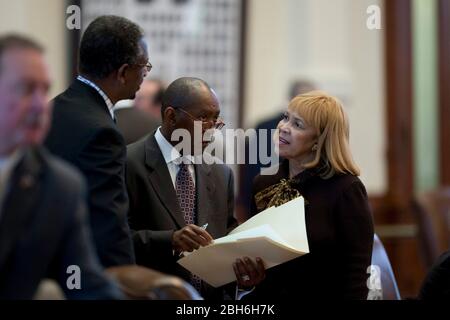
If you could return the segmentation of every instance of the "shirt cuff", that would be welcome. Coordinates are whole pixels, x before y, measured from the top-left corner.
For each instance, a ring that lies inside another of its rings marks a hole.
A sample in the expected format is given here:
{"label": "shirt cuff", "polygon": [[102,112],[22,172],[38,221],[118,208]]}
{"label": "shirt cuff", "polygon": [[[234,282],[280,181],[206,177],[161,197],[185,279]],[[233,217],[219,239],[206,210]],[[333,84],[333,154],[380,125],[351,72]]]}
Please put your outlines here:
{"label": "shirt cuff", "polygon": [[251,288],[251,290],[239,289],[238,285],[236,285],[235,298],[235,300],[240,300],[245,296],[250,293],[254,291],[255,287]]}

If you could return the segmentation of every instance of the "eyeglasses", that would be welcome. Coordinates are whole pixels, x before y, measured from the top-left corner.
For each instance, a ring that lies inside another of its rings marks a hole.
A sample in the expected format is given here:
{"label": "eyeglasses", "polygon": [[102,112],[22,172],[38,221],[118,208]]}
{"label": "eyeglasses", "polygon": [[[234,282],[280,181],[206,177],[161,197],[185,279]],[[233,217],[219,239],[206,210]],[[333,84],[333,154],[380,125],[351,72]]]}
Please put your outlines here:
{"label": "eyeglasses", "polygon": [[141,67],[145,67],[148,73],[149,72],[150,72],[153,66],[152,65],[150,62],[148,62],[144,64],[134,64],[137,66]]}
{"label": "eyeglasses", "polygon": [[195,121],[201,121],[203,126],[206,126],[210,124],[211,123],[213,123],[214,128],[218,130],[222,129],[225,125],[225,124],[221,118],[217,118],[216,120],[207,120],[203,118],[198,118],[194,116],[182,108],[180,107],[178,107],[173,109],[178,110],[179,110],[186,114],[192,119]]}

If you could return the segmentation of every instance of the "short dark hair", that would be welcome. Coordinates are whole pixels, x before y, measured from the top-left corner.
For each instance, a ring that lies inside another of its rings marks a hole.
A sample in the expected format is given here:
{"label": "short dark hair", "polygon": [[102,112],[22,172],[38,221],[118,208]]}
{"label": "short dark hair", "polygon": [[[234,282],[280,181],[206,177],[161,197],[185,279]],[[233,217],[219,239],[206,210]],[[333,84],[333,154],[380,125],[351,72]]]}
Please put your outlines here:
{"label": "short dark hair", "polygon": [[308,80],[296,80],[291,83],[289,90],[289,100],[291,100],[297,96],[297,95],[306,93],[315,90],[315,84]]}
{"label": "short dark hair", "polygon": [[137,24],[125,18],[111,15],[105,15],[97,18],[88,26],[83,35],[80,46],[79,59],[79,72],[97,79],[103,79],[124,64],[135,64],[140,51],[139,41],[143,38],[143,31]]}
{"label": "short dark hair", "polygon": [[[38,43],[30,38],[19,34],[14,34],[13,33],[0,36],[0,62],[3,55],[7,50],[16,49],[31,49],[43,53],[44,51],[43,47]],[[0,73],[2,66],[0,63]]]}
{"label": "short dark hair", "polygon": [[200,88],[206,88],[209,90],[211,90],[210,86],[203,80],[198,78],[188,77],[182,77],[174,81],[168,86],[164,92],[162,99],[161,115],[164,116],[164,113],[167,107],[182,108],[188,108],[195,105],[201,99],[201,95],[199,91]]}

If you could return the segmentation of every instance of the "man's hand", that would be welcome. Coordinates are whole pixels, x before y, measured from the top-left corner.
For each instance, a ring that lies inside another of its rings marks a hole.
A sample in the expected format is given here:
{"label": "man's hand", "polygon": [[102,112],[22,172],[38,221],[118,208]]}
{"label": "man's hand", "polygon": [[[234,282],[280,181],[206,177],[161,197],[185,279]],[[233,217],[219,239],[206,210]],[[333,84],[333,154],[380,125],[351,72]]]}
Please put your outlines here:
{"label": "man's hand", "polygon": [[177,231],[173,232],[172,242],[173,248],[175,252],[180,253],[185,251],[190,252],[197,249],[201,246],[205,246],[211,243],[213,240],[212,236],[205,230],[198,226],[190,224]]}
{"label": "man's hand", "polygon": [[261,258],[257,257],[255,262],[247,256],[241,259],[237,259],[233,266],[239,288],[246,289],[250,289],[255,286],[259,284],[265,277],[265,269],[264,264]]}

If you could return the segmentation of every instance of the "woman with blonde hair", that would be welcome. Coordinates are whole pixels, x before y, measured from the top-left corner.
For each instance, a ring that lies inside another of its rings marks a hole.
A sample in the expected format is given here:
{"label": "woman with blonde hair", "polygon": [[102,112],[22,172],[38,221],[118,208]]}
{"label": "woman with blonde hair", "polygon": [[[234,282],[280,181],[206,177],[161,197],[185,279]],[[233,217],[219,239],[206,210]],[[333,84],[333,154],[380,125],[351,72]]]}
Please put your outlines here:
{"label": "woman with blonde hair", "polygon": [[253,185],[253,200],[252,215],[270,207],[280,205],[301,195],[305,200],[305,217],[310,253],[270,269],[266,270],[266,279],[247,295],[246,299],[274,298],[279,299],[366,299],[368,291],[366,283],[369,276],[367,269],[371,263],[371,257],[373,238],[373,223],[365,188],[358,176],[360,172],[351,155],[349,144],[349,127],[347,117],[341,103],[335,98],[322,92],[315,91],[297,96],[291,101],[283,118],[278,125],[278,133],[275,137],[279,155],[285,159],[280,165],[275,175],[260,175],[255,178]]}

